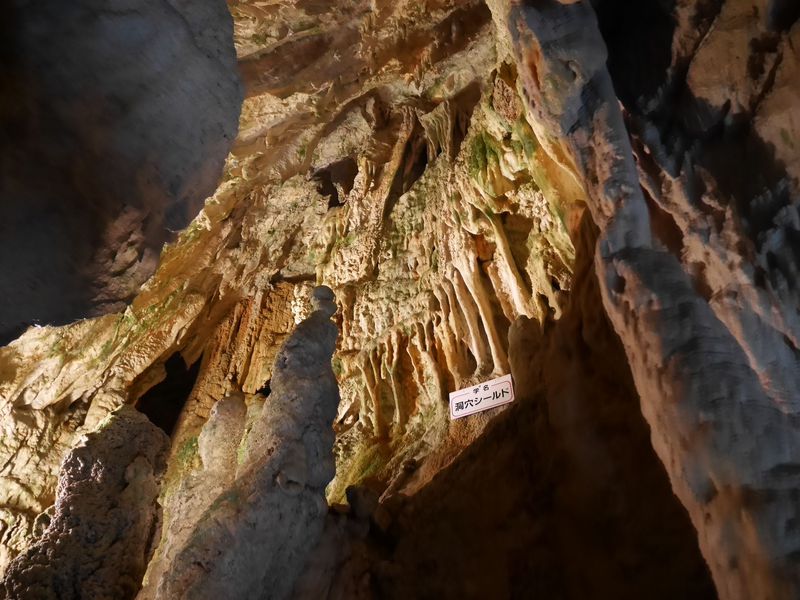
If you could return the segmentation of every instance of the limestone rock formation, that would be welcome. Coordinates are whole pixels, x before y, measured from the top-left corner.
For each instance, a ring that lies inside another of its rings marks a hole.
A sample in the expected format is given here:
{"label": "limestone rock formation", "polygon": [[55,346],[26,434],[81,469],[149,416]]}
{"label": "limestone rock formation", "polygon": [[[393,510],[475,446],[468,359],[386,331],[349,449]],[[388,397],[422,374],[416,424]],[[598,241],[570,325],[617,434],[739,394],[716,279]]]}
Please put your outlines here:
{"label": "limestone rock formation", "polygon": [[[332,422],[339,404],[338,386],[330,363],[339,331],[330,320],[336,309],[332,291],[325,286],[314,289],[314,310],[285,341],[277,355],[272,378],[272,392],[243,438],[246,410],[241,397],[222,399],[198,437],[198,445],[203,477],[222,482],[222,491],[211,497],[208,489],[182,490],[194,494],[201,492],[213,500],[194,521],[194,512],[173,514],[179,530],[190,529],[184,539],[172,540],[173,527],[166,528],[162,543],[177,549],[159,558],[167,564],[150,576],[154,594],[142,593],[139,598],[178,599],[256,598],[273,599],[287,598],[322,533],[327,512],[324,490],[334,475]],[[237,465],[235,476],[225,485],[223,471],[233,474],[232,465]],[[242,447],[241,459],[237,461],[237,446]]]}
{"label": "limestone rock formation", "polygon": [[237,131],[242,94],[232,43],[232,21],[223,0],[116,0],[110,3],[87,0],[57,5],[12,0],[5,8],[0,33],[0,82],[5,95],[0,105],[0,306],[0,344],[8,343],[31,325],[64,324],[80,318],[122,310],[155,270],[162,246],[195,217],[219,181],[223,162]]}
{"label": "limestone rock formation", "polygon": [[88,598],[121,600],[134,598],[139,588],[152,549],[153,537],[159,518],[158,496],[160,479],[166,465],[168,437],[133,407],[123,406],[108,417],[82,444],[70,451],[61,467],[55,505],[42,516],[44,529],[27,550],[10,563],[2,583],[3,598],[10,600],[41,599],[63,600]]}
{"label": "limestone rock formation", "polygon": [[[603,42],[591,9],[586,3],[573,6],[543,3],[539,8],[510,8],[507,18],[519,64],[526,64],[525,90],[540,127],[561,146],[577,176],[587,183],[590,208],[601,232],[595,259],[607,313],[624,343],[656,449],[668,469],[674,489],[690,513],[719,592],[723,598],[792,598],[800,589],[800,534],[795,471],[800,463],[800,430],[794,418],[798,399],[794,380],[800,373],[800,362],[794,341],[799,337],[794,280],[794,249],[780,244],[774,248],[771,262],[757,258],[776,236],[783,239],[796,211],[797,180],[788,169],[780,180],[767,172],[745,186],[740,175],[716,171],[714,165],[734,162],[737,151],[751,152],[748,126],[735,123],[735,115],[759,110],[755,99],[726,104],[727,120],[722,135],[739,137],[735,150],[714,149],[715,140],[688,150],[664,148],[654,125],[650,126],[637,166],[602,53]],[[705,77],[719,60],[719,50],[706,52],[700,46],[689,67],[687,83],[697,103],[714,104],[714,91],[727,98],[717,79]],[[712,45],[725,36],[733,12],[746,10],[750,3],[731,2],[722,7],[716,25],[702,43]],[[752,68],[746,81],[769,96],[775,81],[753,79]],[[693,126],[709,113],[690,105],[683,118]],[[769,28],[751,17],[750,26],[756,31]],[[737,83],[733,75],[716,73],[723,81]],[[594,62],[587,60],[587,44],[594,53]],[[704,211],[703,198],[717,205]],[[643,194],[647,193],[654,207],[651,212]],[[738,29],[736,35],[760,35]],[[708,86],[698,90],[698,77]]]}
{"label": "limestone rock formation", "polygon": [[[219,186],[188,228],[162,250],[157,269],[129,305],[111,314],[59,327],[32,328],[0,350],[0,569],[35,541],[37,516],[52,504],[62,457],[119,405],[135,404],[170,432],[171,448],[159,500],[165,519],[140,597],[309,597],[335,599],[434,597],[565,598],[794,598],[800,589],[798,506],[800,339],[798,315],[798,40],[800,9],[785,0],[292,0],[228,2],[245,97],[238,132]],[[281,400],[290,389],[322,394],[315,372],[334,395],[329,352],[341,399],[337,414],[308,418],[322,449],[333,443],[336,467],[323,504],[321,490],[334,472],[327,460],[312,460]],[[514,378],[518,399],[511,405],[452,421],[447,393],[508,373]],[[305,371],[289,377],[292,336],[319,325],[326,331]],[[329,286],[337,298],[332,320],[309,307],[308,296],[317,285]],[[254,541],[242,521],[251,513],[262,535]],[[297,519],[272,522],[290,508]]]}

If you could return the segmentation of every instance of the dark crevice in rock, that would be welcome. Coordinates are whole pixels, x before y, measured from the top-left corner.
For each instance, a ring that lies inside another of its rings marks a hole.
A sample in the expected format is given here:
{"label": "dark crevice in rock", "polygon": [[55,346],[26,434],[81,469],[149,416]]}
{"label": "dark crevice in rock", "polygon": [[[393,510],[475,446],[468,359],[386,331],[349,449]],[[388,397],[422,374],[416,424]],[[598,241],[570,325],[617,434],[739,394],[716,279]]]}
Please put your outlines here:
{"label": "dark crevice in rock", "polygon": [[[768,54],[772,54],[778,51],[781,36],[770,33],[758,38],[753,38],[750,42],[750,54],[748,58],[748,74],[753,80],[758,80],[764,75],[765,69],[766,58]],[[773,67],[773,71],[777,70],[778,60]],[[772,85],[765,85],[765,92]],[[772,78],[774,80],[774,74]]]}
{"label": "dark crevice in rock", "polygon": [[768,23],[770,28],[776,31],[788,31],[791,27],[800,17],[800,3],[795,0],[772,0],[769,7],[768,18]]}
{"label": "dark crevice in rock", "polygon": [[202,359],[198,359],[193,365],[187,366],[180,353],[175,353],[165,363],[166,376],[164,380],[153,387],[140,397],[136,405],[137,409],[148,417],[150,421],[164,431],[167,435],[171,435],[198,376]]}
{"label": "dark crevice in rock", "polygon": [[317,184],[317,189],[320,195],[329,197],[328,207],[332,208],[343,205],[347,196],[353,188],[355,178],[358,173],[358,166],[355,160],[350,157],[346,157],[314,172],[312,178]]}
{"label": "dark crevice in rock", "polygon": [[[721,132],[693,148],[694,163],[710,175],[722,198],[734,203],[749,238],[757,244],[761,233],[772,227],[775,216],[789,201],[789,191],[780,184],[786,177],[786,165],[776,158],[774,147],[761,139],[756,132],[750,119],[744,116],[732,117]],[[706,103],[694,98],[694,103],[702,110]],[[759,201],[765,194],[769,196],[768,201]]]}
{"label": "dark crevice in rock", "polygon": [[608,47],[608,65],[617,93],[626,105],[635,106],[644,111],[648,102],[657,95],[666,82],[672,58],[672,39],[676,24],[672,13],[675,6],[675,0],[657,0],[631,2],[624,0],[595,0],[599,26]]}
{"label": "dark crevice in rock", "polygon": [[261,395],[268,398],[271,392],[271,385],[270,387],[271,380],[269,380],[259,389],[258,389],[256,393]]}
{"label": "dark crevice in rock", "polygon": [[398,196],[408,191],[424,173],[428,165],[427,141],[417,128],[418,135],[413,135],[406,146],[405,152],[399,173],[399,188],[394,188],[393,192],[399,192]]}
{"label": "dark crevice in rock", "polygon": [[278,273],[270,279],[270,283],[274,284],[277,283],[293,283],[312,282],[316,281],[316,275],[312,273],[302,273],[294,275],[285,275]]}

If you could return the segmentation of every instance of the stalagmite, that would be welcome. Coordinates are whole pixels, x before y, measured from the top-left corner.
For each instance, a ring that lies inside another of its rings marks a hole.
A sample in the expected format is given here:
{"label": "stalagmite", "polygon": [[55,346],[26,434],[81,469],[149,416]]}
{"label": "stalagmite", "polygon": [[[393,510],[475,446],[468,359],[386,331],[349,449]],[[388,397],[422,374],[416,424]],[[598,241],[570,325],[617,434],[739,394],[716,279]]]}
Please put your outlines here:
{"label": "stalagmite", "polygon": [[39,598],[57,600],[77,600],[83,598],[112,599],[133,599],[139,589],[149,556],[151,531],[158,525],[159,512],[156,501],[160,479],[166,464],[167,436],[134,408],[126,405],[111,414],[98,430],[87,436],[84,442],[69,453],[62,464],[55,506],[47,514],[48,524],[39,538],[9,565],[0,588],[7,599]]}
{"label": "stalagmite", "polygon": [[[233,485],[237,471],[230,466],[238,464],[238,449],[243,443],[246,409],[244,394],[234,393],[215,403],[199,435],[184,442],[180,458],[186,465],[187,472],[169,498],[162,500],[165,509],[163,515],[164,520],[160,542],[145,574],[143,590],[138,595],[139,600],[151,599],[156,596],[156,587],[174,562],[176,553],[184,546],[202,517],[217,498]],[[192,465],[195,452],[200,461],[198,465]]]}
{"label": "stalagmite", "polygon": [[330,362],[338,333],[330,318],[336,309],[330,288],[319,287],[314,290],[314,313],[299,325],[283,345],[276,358],[269,399],[249,434],[243,469],[232,483],[205,512],[157,584],[155,598],[287,598],[308,556],[322,533],[326,511],[323,489],[333,476],[331,421],[335,416],[339,400],[338,390]]}

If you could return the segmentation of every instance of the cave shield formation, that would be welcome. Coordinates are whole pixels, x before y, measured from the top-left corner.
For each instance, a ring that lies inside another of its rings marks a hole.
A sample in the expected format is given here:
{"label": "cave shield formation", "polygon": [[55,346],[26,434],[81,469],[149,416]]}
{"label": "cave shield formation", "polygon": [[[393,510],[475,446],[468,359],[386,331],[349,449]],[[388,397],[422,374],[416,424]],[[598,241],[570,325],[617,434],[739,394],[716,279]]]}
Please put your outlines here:
{"label": "cave shield formation", "polygon": [[[62,6],[14,0],[1,26],[0,266],[0,592],[4,598],[254,599],[531,598],[793,599],[800,597],[800,213],[800,5],[792,0],[199,0],[80,1]],[[449,395],[512,379],[514,401],[455,419]]]}

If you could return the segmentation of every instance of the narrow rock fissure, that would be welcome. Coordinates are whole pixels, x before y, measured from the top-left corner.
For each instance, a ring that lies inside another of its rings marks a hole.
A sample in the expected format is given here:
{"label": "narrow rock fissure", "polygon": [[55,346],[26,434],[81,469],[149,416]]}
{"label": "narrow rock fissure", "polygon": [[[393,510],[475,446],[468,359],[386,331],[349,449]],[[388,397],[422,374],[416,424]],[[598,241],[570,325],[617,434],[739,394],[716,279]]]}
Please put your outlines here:
{"label": "narrow rock fissure", "polygon": [[136,408],[147,416],[151,422],[160,428],[168,435],[172,435],[179,418],[194,386],[198,376],[202,359],[198,359],[191,365],[187,366],[181,354],[177,351],[165,363],[166,376],[164,380],[152,387],[140,397],[136,404]]}

